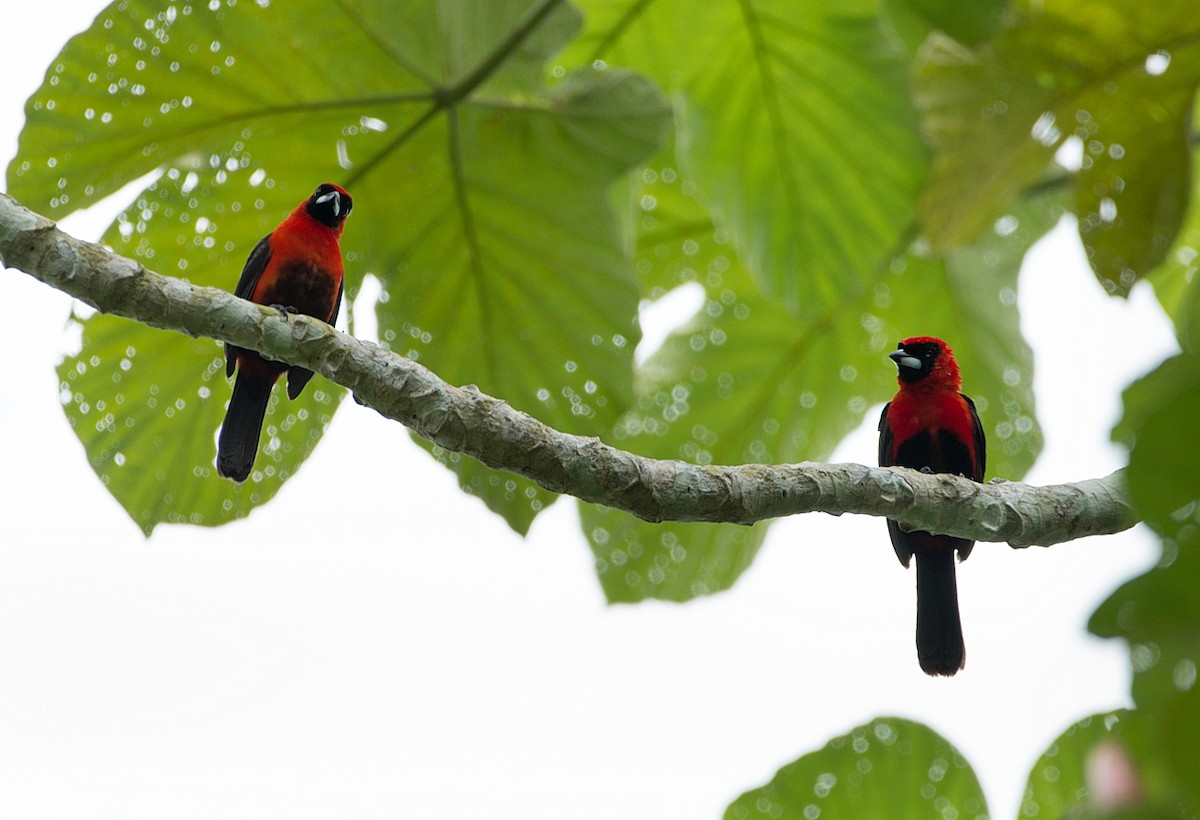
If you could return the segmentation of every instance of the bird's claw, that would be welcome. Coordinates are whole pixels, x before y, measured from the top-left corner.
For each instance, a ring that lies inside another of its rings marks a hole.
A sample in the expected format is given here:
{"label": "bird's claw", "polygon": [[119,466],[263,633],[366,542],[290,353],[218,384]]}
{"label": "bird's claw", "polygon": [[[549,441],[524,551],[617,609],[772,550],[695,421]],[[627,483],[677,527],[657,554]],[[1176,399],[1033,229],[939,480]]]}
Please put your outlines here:
{"label": "bird's claw", "polygon": [[298,309],[290,305],[276,304],[272,304],[271,307],[276,310],[286,315],[294,315],[299,313]]}

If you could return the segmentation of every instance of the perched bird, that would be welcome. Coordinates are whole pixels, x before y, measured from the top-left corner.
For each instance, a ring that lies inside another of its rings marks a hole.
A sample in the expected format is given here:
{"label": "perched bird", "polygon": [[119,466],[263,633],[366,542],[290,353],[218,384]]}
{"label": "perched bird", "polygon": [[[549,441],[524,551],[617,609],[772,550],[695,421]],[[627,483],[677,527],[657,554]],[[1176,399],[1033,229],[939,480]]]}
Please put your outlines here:
{"label": "perched bird", "polygon": [[[951,348],[939,338],[924,336],[904,339],[889,356],[898,366],[899,391],[883,410],[879,425],[879,465],[902,466],[929,472],[958,474],[981,482],[985,474],[986,450],[985,435],[973,401],[961,393],[961,377]],[[965,650],[958,607],[954,555],[965,561],[973,546],[974,541],[921,531],[905,532],[895,521],[887,520],[890,538],[899,561],[907,568],[912,557],[916,557],[917,614],[916,641],[920,666],[927,674],[951,676],[965,666]]]}
{"label": "perched bird", "polygon": [[[306,314],[331,324],[336,323],[343,292],[344,267],[339,242],[345,220],[352,208],[352,197],[338,185],[323,183],[272,232],[258,242],[248,258],[235,289],[235,296],[292,313]],[[237,369],[236,381],[218,439],[217,470],[220,475],[241,483],[249,476],[255,460],[263,421],[274,383],[286,371],[288,398],[295,399],[314,374],[310,370],[264,359],[257,352],[225,344],[227,377]]]}

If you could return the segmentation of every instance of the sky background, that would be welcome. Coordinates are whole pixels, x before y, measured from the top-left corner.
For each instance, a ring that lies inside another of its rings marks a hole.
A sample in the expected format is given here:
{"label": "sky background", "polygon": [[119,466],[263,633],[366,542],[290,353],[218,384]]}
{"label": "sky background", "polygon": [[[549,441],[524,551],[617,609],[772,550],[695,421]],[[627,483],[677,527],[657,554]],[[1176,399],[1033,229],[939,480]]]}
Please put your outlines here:
{"label": "sky background", "polygon": [[[560,500],[521,539],[458,487],[397,425],[346,401],[315,454],[271,504],[241,522],[218,529],[162,526],[147,540],[97,481],[61,410],[54,366],[66,348],[70,299],[15,270],[0,272],[0,303],[9,308],[0,336],[8,370],[0,394],[0,429],[6,431],[0,475],[0,817],[349,817],[716,818],[739,793],[768,781],[780,766],[877,715],[921,719],[954,743],[977,770],[994,817],[1014,817],[1030,766],[1053,739],[1081,716],[1129,704],[1126,647],[1086,635],[1085,620],[1114,587],[1154,562],[1157,544],[1143,529],[1041,549],[980,543],[958,574],[969,665],[954,679],[929,679],[918,669],[913,643],[914,577],[897,563],[880,519],[810,515],[776,522],[757,560],[731,592],[683,605],[606,606],[571,501]],[[1036,395],[1047,446],[1027,481],[1043,484],[1101,476],[1123,465],[1124,453],[1109,441],[1122,387],[1176,349],[1169,325],[1144,285],[1126,303],[1105,297],[1087,268],[1071,223],[1064,223],[1028,255],[1020,280],[1021,323],[1036,355]],[[0,14],[0,156],[5,166],[16,151],[24,104],[69,36],[86,28],[105,4],[94,0],[8,4]],[[878,407],[832,460],[874,463]],[[60,224],[79,238],[96,240],[123,202],[108,202]],[[683,317],[659,310],[649,332]]]}

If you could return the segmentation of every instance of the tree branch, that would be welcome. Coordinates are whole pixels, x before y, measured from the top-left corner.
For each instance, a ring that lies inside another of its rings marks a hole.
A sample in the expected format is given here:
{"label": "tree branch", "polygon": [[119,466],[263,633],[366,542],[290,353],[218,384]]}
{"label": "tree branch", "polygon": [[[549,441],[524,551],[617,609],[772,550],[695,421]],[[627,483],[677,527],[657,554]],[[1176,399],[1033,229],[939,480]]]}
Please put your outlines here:
{"label": "tree branch", "polygon": [[606,445],[597,439],[563,434],[471,386],[452,387],[418,363],[305,316],[290,316],[237,298],[227,292],[161,276],[98,245],[76,240],[5,194],[0,194],[0,260],[102,311],[162,328],[233,343],[287,363],[302,365],[351,390],[358,401],[449,450],[464,453],[493,468],[523,475],[549,490],[619,509],[648,521],[695,521],[747,523],[805,512],[852,513],[890,517],[910,528],[1020,546],[1049,545],[1087,536],[1120,532],[1136,523],[1120,471],[1104,478],[1040,487],[999,480],[985,486],[957,476],[929,475],[903,468],[874,468],[852,464],[704,466],[645,458]]}

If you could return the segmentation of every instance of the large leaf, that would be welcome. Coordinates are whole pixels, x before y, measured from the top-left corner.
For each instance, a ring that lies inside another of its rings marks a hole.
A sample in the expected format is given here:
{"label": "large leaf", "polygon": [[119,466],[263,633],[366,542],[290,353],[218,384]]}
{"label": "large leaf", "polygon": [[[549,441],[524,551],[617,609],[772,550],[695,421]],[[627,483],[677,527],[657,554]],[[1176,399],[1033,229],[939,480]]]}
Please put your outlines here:
{"label": "large leaf", "polygon": [[776,820],[810,820],[817,817],[907,818],[944,817],[982,820],[988,816],[985,796],[971,767],[948,741],[926,726],[899,717],[878,718],[830,741],[826,746],[782,767],[768,784],[743,794],[726,809],[725,820],[748,820],[761,817]]}
{"label": "large leaf", "polygon": [[[637,403],[613,433],[616,445],[653,457],[716,464],[793,462],[826,459],[843,437],[861,423],[868,409],[895,393],[895,368],[884,356],[903,336],[932,333],[951,341],[967,374],[965,389],[976,398],[990,439],[989,472],[1015,481],[1025,474],[1041,446],[1032,393],[1032,355],[1020,336],[1015,292],[1017,272],[1025,250],[1062,212],[1054,197],[1029,201],[974,247],[957,251],[943,261],[907,254],[863,281],[856,293],[812,323],[799,321],[775,301],[762,296],[733,256],[723,232],[714,229],[690,194],[695,188],[670,168],[654,167],[644,174],[642,235],[636,264],[649,294],[694,281],[707,294],[701,311],[670,337],[639,373]],[[649,524],[619,512],[583,505],[583,528],[595,553],[600,580],[609,601],[636,601],[647,597],[682,600],[727,589],[753,559],[765,533],[765,523],[751,528],[673,523]],[[860,454],[861,461],[873,461],[874,452]]]}
{"label": "large leaf", "polygon": [[918,135],[902,55],[880,27],[875,0],[833,4],[761,0],[694,3],[687,0],[583,0],[589,28],[566,58],[567,62],[600,59],[646,71],[681,99],[680,161],[716,217],[717,224],[730,232],[738,257],[765,290],[781,297],[789,309],[809,322],[817,319],[859,289],[862,278],[896,249],[913,216],[914,198],[926,175],[927,151]]}
{"label": "large leaf", "polygon": [[1188,0],[1132,5],[1115,0],[1055,0],[1018,3],[1011,25],[993,42],[971,50],[948,38],[932,38],[919,67],[917,89],[926,128],[937,148],[932,181],[922,201],[924,227],[938,249],[969,241],[986,229],[1018,192],[1044,175],[1056,148],[1068,137],[1077,137],[1083,152],[1075,190],[1081,236],[1098,277],[1110,292],[1126,294],[1135,281],[1161,261],[1182,220],[1187,201],[1189,162],[1186,140],[1192,100],[1200,73],[1200,24]]}
{"label": "large leaf", "polygon": [[[638,339],[635,285],[627,268],[626,247],[605,196],[611,181],[653,150],[670,121],[669,107],[649,82],[627,71],[579,71],[552,89],[543,87],[543,63],[578,26],[578,12],[558,0],[321,3],[307,0],[286,4],[214,4],[168,8],[146,1],[114,4],[68,45],[29,104],[19,154],[9,169],[9,190],[32,206],[58,215],[91,203],[147,171],[164,172],[105,237],[117,250],[197,283],[231,287],[252,245],[322,179],[346,183],[357,201],[344,241],[351,294],[366,270],[382,279],[386,300],[379,309],[381,338],[459,382],[473,382],[560,427],[594,435],[607,429],[631,394],[631,355]],[[268,498],[311,448],[331,410],[296,405],[299,446],[280,447],[247,493],[211,483],[211,456],[201,457],[219,422],[224,387],[214,387],[211,401],[191,401],[217,351],[211,347],[96,317],[87,321],[83,352],[63,365],[71,373],[69,412],[80,431],[79,408],[105,405],[127,432],[120,451],[133,475],[164,477],[148,489],[109,480],[115,495],[146,530],[165,520],[218,522]],[[515,493],[490,474],[477,490],[521,531],[549,497],[523,481]],[[143,471],[162,455],[153,442],[188,442],[176,469]],[[138,378],[106,383],[125,345],[138,350]],[[178,398],[187,406],[167,421],[152,413],[127,421],[119,407],[172,406]],[[83,437],[93,464],[104,465],[116,450],[99,434]],[[169,386],[179,394],[154,396]]]}
{"label": "large leaf", "polygon": [[[512,107],[468,106],[412,140],[362,185],[368,193],[383,190],[410,165],[423,169],[418,187],[425,215],[421,223],[397,226],[382,212],[366,230],[395,236],[404,252],[402,273],[389,282],[378,310],[385,343],[418,359],[451,382],[470,382],[563,431],[592,435],[606,432],[631,399],[632,354],[641,335],[636,322],[638,293],[615,217],[607,203],[606,190],[615,178],[654,147],[668,121],[665,103],[650,83],[625,71],[594,72],[589,69],[570,76],[543,104]],[[553,497],[526,480],[493,472],[469,458],[450,458],[463,486],[502,512],[518,531]]]}

